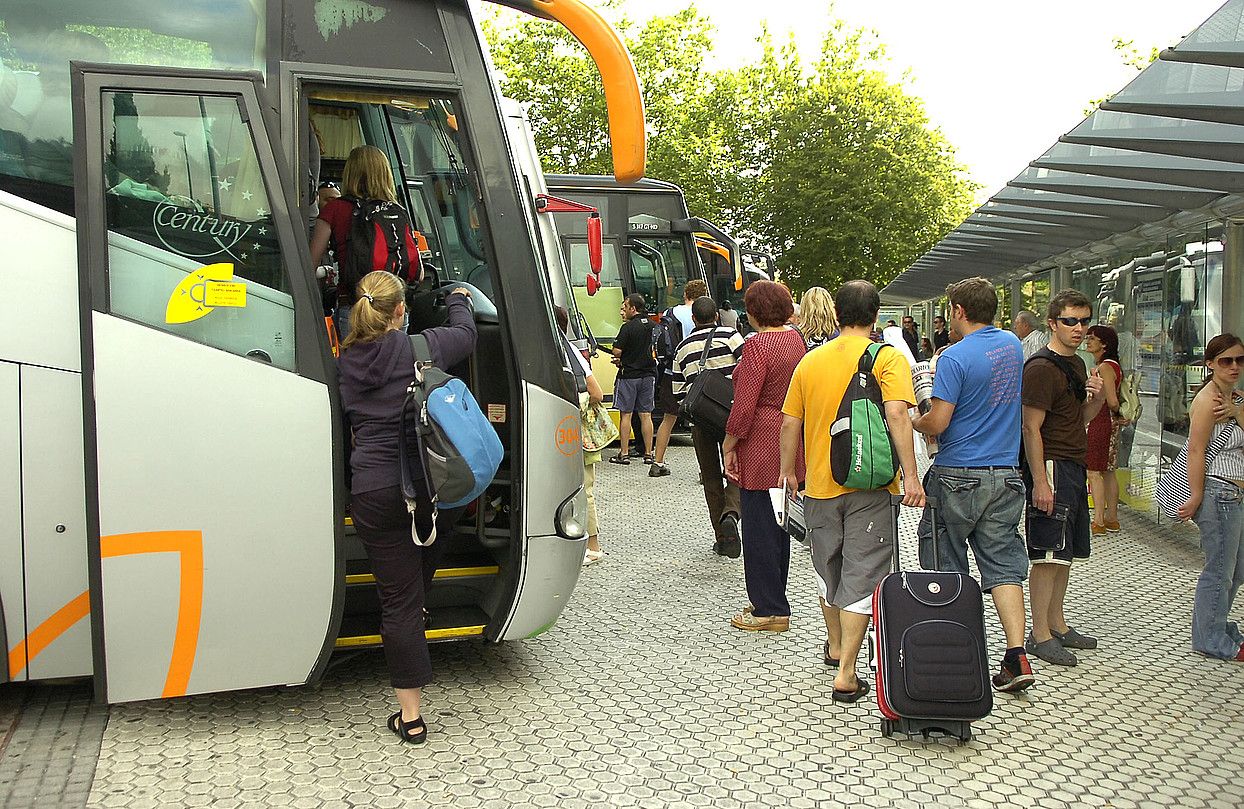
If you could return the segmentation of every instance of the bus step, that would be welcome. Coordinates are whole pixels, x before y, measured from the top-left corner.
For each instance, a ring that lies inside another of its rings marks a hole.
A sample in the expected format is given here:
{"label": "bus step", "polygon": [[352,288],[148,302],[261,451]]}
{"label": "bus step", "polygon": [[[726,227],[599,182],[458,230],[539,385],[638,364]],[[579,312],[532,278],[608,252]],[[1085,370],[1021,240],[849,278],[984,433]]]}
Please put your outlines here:
{"label": "bus step", "polygon": [[[443,556],[435,579],[474,577],[494,575],[500,571],[494,555],[479,552],[469,553],[450,553]],[[361,579],[357,577],[371,574],[370,563],[360,545],[357,555],[347,554],[345,569],[347,585],[374,583],[374,578]]]}
{"label": "bus step", "polygon": [[[481,637],[489,620],[488,614],[478,607],[471,606],[433,607],[432,612],[433,626],[424,632],[429,642],[453,641]],[[340,634],[335,644],[336,649],[354,649],[377,648],[383,645],[380,633],[380,618],[378,614],[346,615],[342,621]]]}
{"label": "bus step", "polygon": [[[499,571],[499,566],[493,564],[463,567],[443,567],[438,569],[434,575],[435,580],[482,577],[496,575]],[[346,585],[354,585],[373,584],[376,580],[372,573],[346,574]]]}

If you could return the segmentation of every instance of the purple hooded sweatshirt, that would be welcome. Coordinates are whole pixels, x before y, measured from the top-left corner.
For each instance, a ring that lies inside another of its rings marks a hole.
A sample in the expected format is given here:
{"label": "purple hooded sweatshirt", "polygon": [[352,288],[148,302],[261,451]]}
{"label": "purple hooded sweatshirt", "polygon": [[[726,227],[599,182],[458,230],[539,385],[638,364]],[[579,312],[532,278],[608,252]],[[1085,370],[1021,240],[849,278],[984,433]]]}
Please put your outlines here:
{"label": "purple hooded sweatshirt", "polygon": [[[409,384],[414,380],[413,353],[408,334],[400,330],[392,330],[374,341],[354,344],[338,358],[340,392],[348,430],[353,432],[353,450],[349,453],[352,475],[351,492],[357,494],[401,485],[398,445],[398,426],[400,410]],[[471,356],[475,349],[477,333],[469,300],[459,293],[447,297],[447,325],[424,330],[422,334],[427,338],[434,364],[441,369],[451,368]]]}

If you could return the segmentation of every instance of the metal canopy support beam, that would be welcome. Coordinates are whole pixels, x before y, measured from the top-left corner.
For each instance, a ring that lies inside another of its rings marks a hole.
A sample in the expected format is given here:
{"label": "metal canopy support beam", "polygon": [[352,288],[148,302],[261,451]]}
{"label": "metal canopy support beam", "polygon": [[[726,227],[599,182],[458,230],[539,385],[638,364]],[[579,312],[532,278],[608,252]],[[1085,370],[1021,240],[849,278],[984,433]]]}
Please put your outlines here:
{"label": "metal canopy support beam", "polygon": [[1009,183],[1013,187],[1030,190],[1044,190],[1073,195],[1137,203],[1145,202],[1174,210],[1190,210],[1206,206],[1224,194],[1202,188],[1177,186],[1173,184],[1147,182],[1087,175],[1082,172],[1060,172],[1054,177],[1018,177]]}
{"label": "metal canopy support beam", "polygon": [[1134,204],[1119,200],[1103,200],[1099,198],[1054,192],[1034,193],[1028,189],[1008,186],[992,198],[1002,207],[1013,209],[1022,207],[1032,210],[1062,212],[1100,218],[1113,222],[1125,222],[1133,225],[1162,220],[1179,209],[1147,204]]}

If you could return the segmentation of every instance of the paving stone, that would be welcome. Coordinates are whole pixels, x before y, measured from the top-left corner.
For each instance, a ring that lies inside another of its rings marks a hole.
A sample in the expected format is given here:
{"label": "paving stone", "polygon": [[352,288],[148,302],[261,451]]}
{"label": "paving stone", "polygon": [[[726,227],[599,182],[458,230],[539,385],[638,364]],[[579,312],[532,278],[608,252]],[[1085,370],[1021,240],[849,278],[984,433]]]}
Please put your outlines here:
{"label": "paving stone", "polygon": [[[794,613],[790,632],[759,636],[730,629],[727,618],[746,602],[740,561],[714,557],[692,450],[678,445],[670,449],[672,476],[649,480],[640,466],[597,469],[605,561],[585,570],[559,623],[537,639],[497,646],[468,643],[433,646],[437,682],[424,694],[430,737],[423,746],[402,745],[382,726],[393,705],[382,653],[342,658],[316,688],[271,689],[102,707],[92,706],[86,686],[0,686],[0,807],[83,805],[102,807],[190,806],[395,807],[416,803],[446,807],[639,807],[866,806],[923,809],[932,806],[1227,807],[1238,788],[1230,775],[1244,769],[1244,723],[1238,722],[1244,667],[1205,659],[1188,650],[1190,606],[1201,559],[1194,528],[1157,526],[1147,517],[1123,510],[1124,532],[1094,539],[1094,558],[1075,567],[1067,599],[1073,624],[1102,638],[1101,649],[1079,653],[1081,664],[1071,670],[1037,664],[1038,686],[1018,698],[997,694],[993,715],[975,726],[971,745],[880,736],[875,702],[842,709],[829,700],[832,676],[820,660],[823,628],[807,552],[793,545],[789,593]],[[903,513],[903,565],[914,568],[915,513]],[[1001,654],[1002,634],[992,609],[985,609],[991,658]],[[1156,659],[1174,687],[1119,672],[1151,672]]]}

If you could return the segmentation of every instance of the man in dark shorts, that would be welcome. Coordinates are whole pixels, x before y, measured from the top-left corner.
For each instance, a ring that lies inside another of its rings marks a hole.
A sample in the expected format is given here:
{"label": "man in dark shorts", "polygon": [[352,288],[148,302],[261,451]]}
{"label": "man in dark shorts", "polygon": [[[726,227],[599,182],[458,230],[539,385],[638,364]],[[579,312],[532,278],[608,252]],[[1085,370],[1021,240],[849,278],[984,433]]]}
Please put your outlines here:
{"label": "man in dark shorts", "polygon": [[613,354],[619,366],[619,373],[615,384],[614,403],[620,415],[620,452],[608,459],[611,463],[625,465],[630,463],[627,455],[631,435],[632,413],[638,414],[643,442],[645,463],[652,463],[653,427],[651,412],[654,406],[654,386],[656,374],[656,363],[652,348],[652,330],[654,326],[646,315],[646,300],[641,293],[633,293],[624,300],[620,310],[624,322],[614,343]]}
{"label": "man in dark shorts", "polygon": [[1031,632],[1025,644],[1028,652],[1049,663],[1073,667],[1079,661],[1069,649],[1094,649],[1098,640],[1070,628],[1063,612],[1072,560],[1090,557],[1090,515],[1087,503],[1087,426],[1103,405],[1102,383],[1095,371],[1090,377],[1076,352],[1093,320],[1090,301],[1078,290],[1064,290],[1051,299],[1048,310],[1049,344],[1026,361],[1022,381],[1024,476],[1028,491],[1027,543],[1032,567],[1030,576]]}

